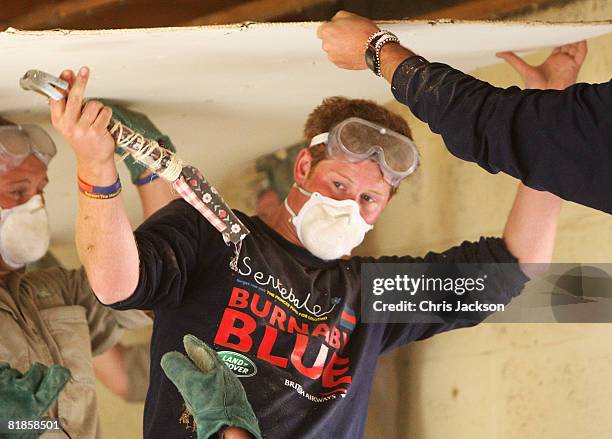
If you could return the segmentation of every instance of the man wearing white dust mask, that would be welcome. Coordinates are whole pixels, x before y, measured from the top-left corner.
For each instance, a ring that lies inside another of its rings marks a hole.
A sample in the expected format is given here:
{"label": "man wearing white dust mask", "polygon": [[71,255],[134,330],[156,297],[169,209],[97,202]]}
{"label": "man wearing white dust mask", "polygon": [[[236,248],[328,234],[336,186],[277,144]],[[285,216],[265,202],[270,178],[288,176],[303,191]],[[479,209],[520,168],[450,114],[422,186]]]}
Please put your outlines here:
{"label": "man wearing white dust mask", "polygon": [[[321,146],[325,146],[324,153],[328,159],[355,165],[365,161],[364,166],[372,167],[370,160],[377,164],[384,181],[374,183],[356,200],[341,194],[346,194],[346,189],[351,181],[350,177],[338,173],[339,181],[331,182],[337,191],[326,196],[319,192],[310,192],[294,182],[294,187],[303,195],[310,198],[302,206],[298,214],[291,208],[286,198],[284,204],[290,214],[299,239],[312,254],[324,260],[330,260],[350,255],[353,249],[363,241],[365,234],[373,228],[370,222],[378,201],[378,206],[394,193],[402,179],[414,172],[418,165],[418,152],[411,138],[385,127],[358,117],[350,117],[332,126],[330,131],[315,135],[310,142],[310,154],[321,154]],[[407,126],[401,119],[390,117],[388,124],[394,124],[400,130],[410,134]],[[314,158],[310,166],[314,167],[319,160]],[[390,186],[388,191],[384,184]]]}
{"label": "man wearing white dust mask", "polygon": [[43,188],[47,183],[46,167],[56,152],[54,143],[48,135],[39,127],[32,125],[19,126],[5,122],[0,128],[0,180],[2,189],[0,193],[0,270],[5,271],[18,269],[41,258],[47,251],[50,241],[48,218],[42,195]]}
{"label": "man wearing white dust mask", "polygon": [[[115,309],[156,309],[156,328],[151,343],[151,380],[145,407],[144,439],[194,437],[184,407],[194,416],[199,438],[209,437],[225,426],[241,427],[259,438],[259,429],[250,429],[255,415],[264,438],[357,438],[363,435],[370,390],[378,356],[397,347],[446,331],[479,323],[459,318],[445,323],[396,323],[364,324],[361,313],[361,271],[363,263],[413,263],[417,262],[476,263],[483,267],[507,262],[508,270],[491,269],[488,276],[496,279],[487,291],[488,300],[506,304],[520,292],[528,279],[524,272],[527,263],[550,261],[561,202],[557,196],[520,186],[501,238],[482,237],[474,242],[464,242],[441,253],[430,252],[425,256],[346,257],[380,217],[401,179],[411,174],[418,160],[406,122],[401,117],[372,102],[335,97],[327,99],[309,115],[305,128],[306,142],[313,145],[299,152],[293,171],[295,184],[284,203],[262,219],[235,212],[251,232],[243,239],[238,258],[215,227],[183,199],[172,202],[134,231],[129,228],[124,203],[119,197],[101,201],[80,194],[77,221],[77,245],[97,299]],[[110,116],[83,99],[91,71],[82,66],[66,100],[50,102],[52,123],[65,137],[76,155],[78,176],[94,186],[108,187],[118,179],[113,155],[114,144],[106,129]],[[246,411],[243,399],[236,397],[243,387],[253,412]],[[240,387],[227,378],[233,372],[240,377]],[[197,338],[208,344],[213,352],[205,350]],[[178,351],[186,350],[191,362]]]}
{"label": "man wearing white dust mask", "polygon": [[[33,125],[18,125],[0,117],[0,373],[14,378],[23,375],[24,379],[17,379],[14,386],[5,380],[2,389],[4,397],[0,397],[0,420],[23,419],[34,421],[44,415],[60,419],[65,434],[53,432],[53,436],[92,439],[101,437],[97,421],[96,382],[94,375],[114,393],[130,401],[143,401],[148,383],[148,345],[123,347],[119,343],[125,330],[149,326],[152,320],[142,311],[119,312],[108,309],[98,302],[91,292],[84,270],[68,270],[58,266],[42,269],[28,266],[46,254],[50,243],[50,230],[43,192],[48,183],[47,167],[56,153],[56,147],[50,136],[40,127]],[[144,211],[153,212],[171,200],[172,193],[162,181],[158,180],[139,187]],[[24,382],[30,378],[42,393],[33,398]],[[42,378],[44,372],[50,378],[39,383],[35,377]],[[66,372],[72,377],[69,381]]]}

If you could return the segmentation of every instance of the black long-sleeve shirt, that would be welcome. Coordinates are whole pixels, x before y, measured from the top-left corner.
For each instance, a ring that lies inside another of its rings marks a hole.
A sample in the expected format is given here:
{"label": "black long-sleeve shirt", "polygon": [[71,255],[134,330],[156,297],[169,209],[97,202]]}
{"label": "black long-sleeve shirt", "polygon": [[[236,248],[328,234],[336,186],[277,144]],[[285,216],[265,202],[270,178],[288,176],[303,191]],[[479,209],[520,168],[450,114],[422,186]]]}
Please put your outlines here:
{"label": "black long-sleeve shirt", "polygon": [[392,91],[397,100],[408,106],[416,117],[427,123],[433,132],[441,134],[450,152],[461,159],[474,162],[491,173],[503,172],[519,179],[526,185],[535,189],[548,191],[561,197],[608,213],[612,213],[612,81],[600,84],[576,84],[562,91],[552,90],[522,90],[518,87],[498,88],[440,63],[428,63],[420,57],[410,57],[395,70],[392,82]]}

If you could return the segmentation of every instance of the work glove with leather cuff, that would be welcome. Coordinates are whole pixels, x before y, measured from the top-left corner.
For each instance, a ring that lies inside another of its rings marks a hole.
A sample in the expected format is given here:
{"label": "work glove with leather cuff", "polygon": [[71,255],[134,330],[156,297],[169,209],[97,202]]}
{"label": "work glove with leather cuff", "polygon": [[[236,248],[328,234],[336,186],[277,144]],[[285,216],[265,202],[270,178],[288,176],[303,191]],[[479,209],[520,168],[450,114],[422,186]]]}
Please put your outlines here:
{"label": "work glove with leather cuff", "polygon": [[188,334],[183,339],[185,350],[189,358],[176,351],[166,353],[162,358],[161,363],[162,368],[167,376],[175,385],[184,399],[187,408],[195,420],[198,438],[203,439],[214,437],[226,426],[238,427],[250,432],[256,439],[261,439],[261,434],[256,417],[248,400],[244,389],[238,378],[234,374],[219,357],[216,352],[195,336]]}

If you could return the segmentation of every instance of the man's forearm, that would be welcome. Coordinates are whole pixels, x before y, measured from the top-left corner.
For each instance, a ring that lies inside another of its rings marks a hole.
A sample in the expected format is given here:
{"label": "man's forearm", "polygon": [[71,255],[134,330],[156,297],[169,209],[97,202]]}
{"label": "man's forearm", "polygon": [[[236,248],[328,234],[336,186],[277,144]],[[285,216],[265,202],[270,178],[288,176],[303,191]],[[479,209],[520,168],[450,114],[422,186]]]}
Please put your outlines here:
{"label": "man's forearm", "polygon": [[[139,278],[139,258],[134,235],[121,196],[110,199],[93,199],[79,193],[76,232],[76,240],[79,256],[86,270],[91,287],[100,301],[104,303],[113,303],[125,299],[131,295],[137,286]],[[109,186],[118,178],[114,163],[104,167],[100,167],[94,171],[86,167],[79,167],[78,174],[84,181],[97,186]]]}
{"label": "man's forearm", "polygon": [[432,131],[443,136],[447,149],[456,156],[464,160],[475,162],[488,171],[495,173],[501,170],[522,180],[527,173],[524,159],[519,156],[520,151],[514,149],[509,140],[510,134],[501,130],[492,114],[502,108],[508,113],[512,111],[506,107],[518,105],[512,101],[494,100],[494,93],[497,89],[485,83],[442,64],[423,64],[411,65],[409,61],[403,62],[416,55],[411,51],[397,44],[386,44],[381,51],[381,71],[386,80],[392,85],[392,92],[397,100],[407,106],[417,118],[427,123]]}
{"label": "man's forearm", "polygon": [[[562,201],[559,197],[547,192],[537,191],[519,183],[516,197],[504,230],[504,240],[508,249],[518,260],[525,274],[532,276],[541,272],[544,267],[551,261],[554,248],[557,227]],[[533,264],[543,264],[538,266]]]}
{"label": "man's forearm", "polygon": [[129,383],[128,372],[124,363],[123,352],[123,348],[119,343],[101,354],[93,358],[93,366],[96,377],[111,391],[118,396],[125,398],[128,392]]}
{"label": "man's forearm", "polygon": [[411,65],[401,64],[413,53],[393,43],[382,49],[382,73],[392,84],[392,91],[397,100],[408,106],[415,116],[428,124],[433,132],[441,134],[449,151],[461,159],[474,162],[491,173],[503,172],[519,179],[529,187],[548,191],[562,198],[612,213],[612,200],[607,189],[611,183],[609,144],[610,122],[607,105],[612,94],[612,82],[605,84],[578,84],[561,92],[542,90],[522,90],[517,87],[501,89],[440,63]]}
{"label": "man's forearm", "polygon": [[[76,241],[78,253],[87,273],[91,287],[100,301],[107,304],[117,302],[130,296],[137,287],[139,279],[139,259],[135,239],[121,197],[117,196],[105,199],[93,198],[79,192],[76,231]],[[59,76],[71,86],[65,99],[49,99],[52,125],[64,136],[74,153],[77,161],[77,176],[88,185],[96,187],[106,187],[113,186],[118,176],[114,159],[115,141],[108,130],[113,111],[96,100],[84,101],[84,96],[90,72],[88,67],[82,66],[76,75],[72,70],[64,70]]]}
{"label": "man's forearm", "polygon": [[150,350],[149,343],[124,346],[118,343],[93,359],[93,365],[96,376],[108,389],[118,396],[129,402],[140,402],[145,400],[147,391],[149,378],[150,356]]}
{"label": "man's forearm", "polygon": [[389,43],[382,47],[380,54],[381,64],[381,75],[390,83],[392,83],[394,73],[399,65],[405,60],[416,55],[414,52],[396,43]]}

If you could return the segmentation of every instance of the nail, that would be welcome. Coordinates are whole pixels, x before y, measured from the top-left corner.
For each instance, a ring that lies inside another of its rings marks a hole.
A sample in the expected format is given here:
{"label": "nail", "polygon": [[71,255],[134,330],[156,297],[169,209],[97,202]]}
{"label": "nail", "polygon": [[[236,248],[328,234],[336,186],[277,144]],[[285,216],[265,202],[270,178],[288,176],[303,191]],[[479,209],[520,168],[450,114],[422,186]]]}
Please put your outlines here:
{"label": "nail", "polygon": [[88,68],[86,67],[81,67],[79,71],[80,76],[85,77],[87,76],[88,72]]}

